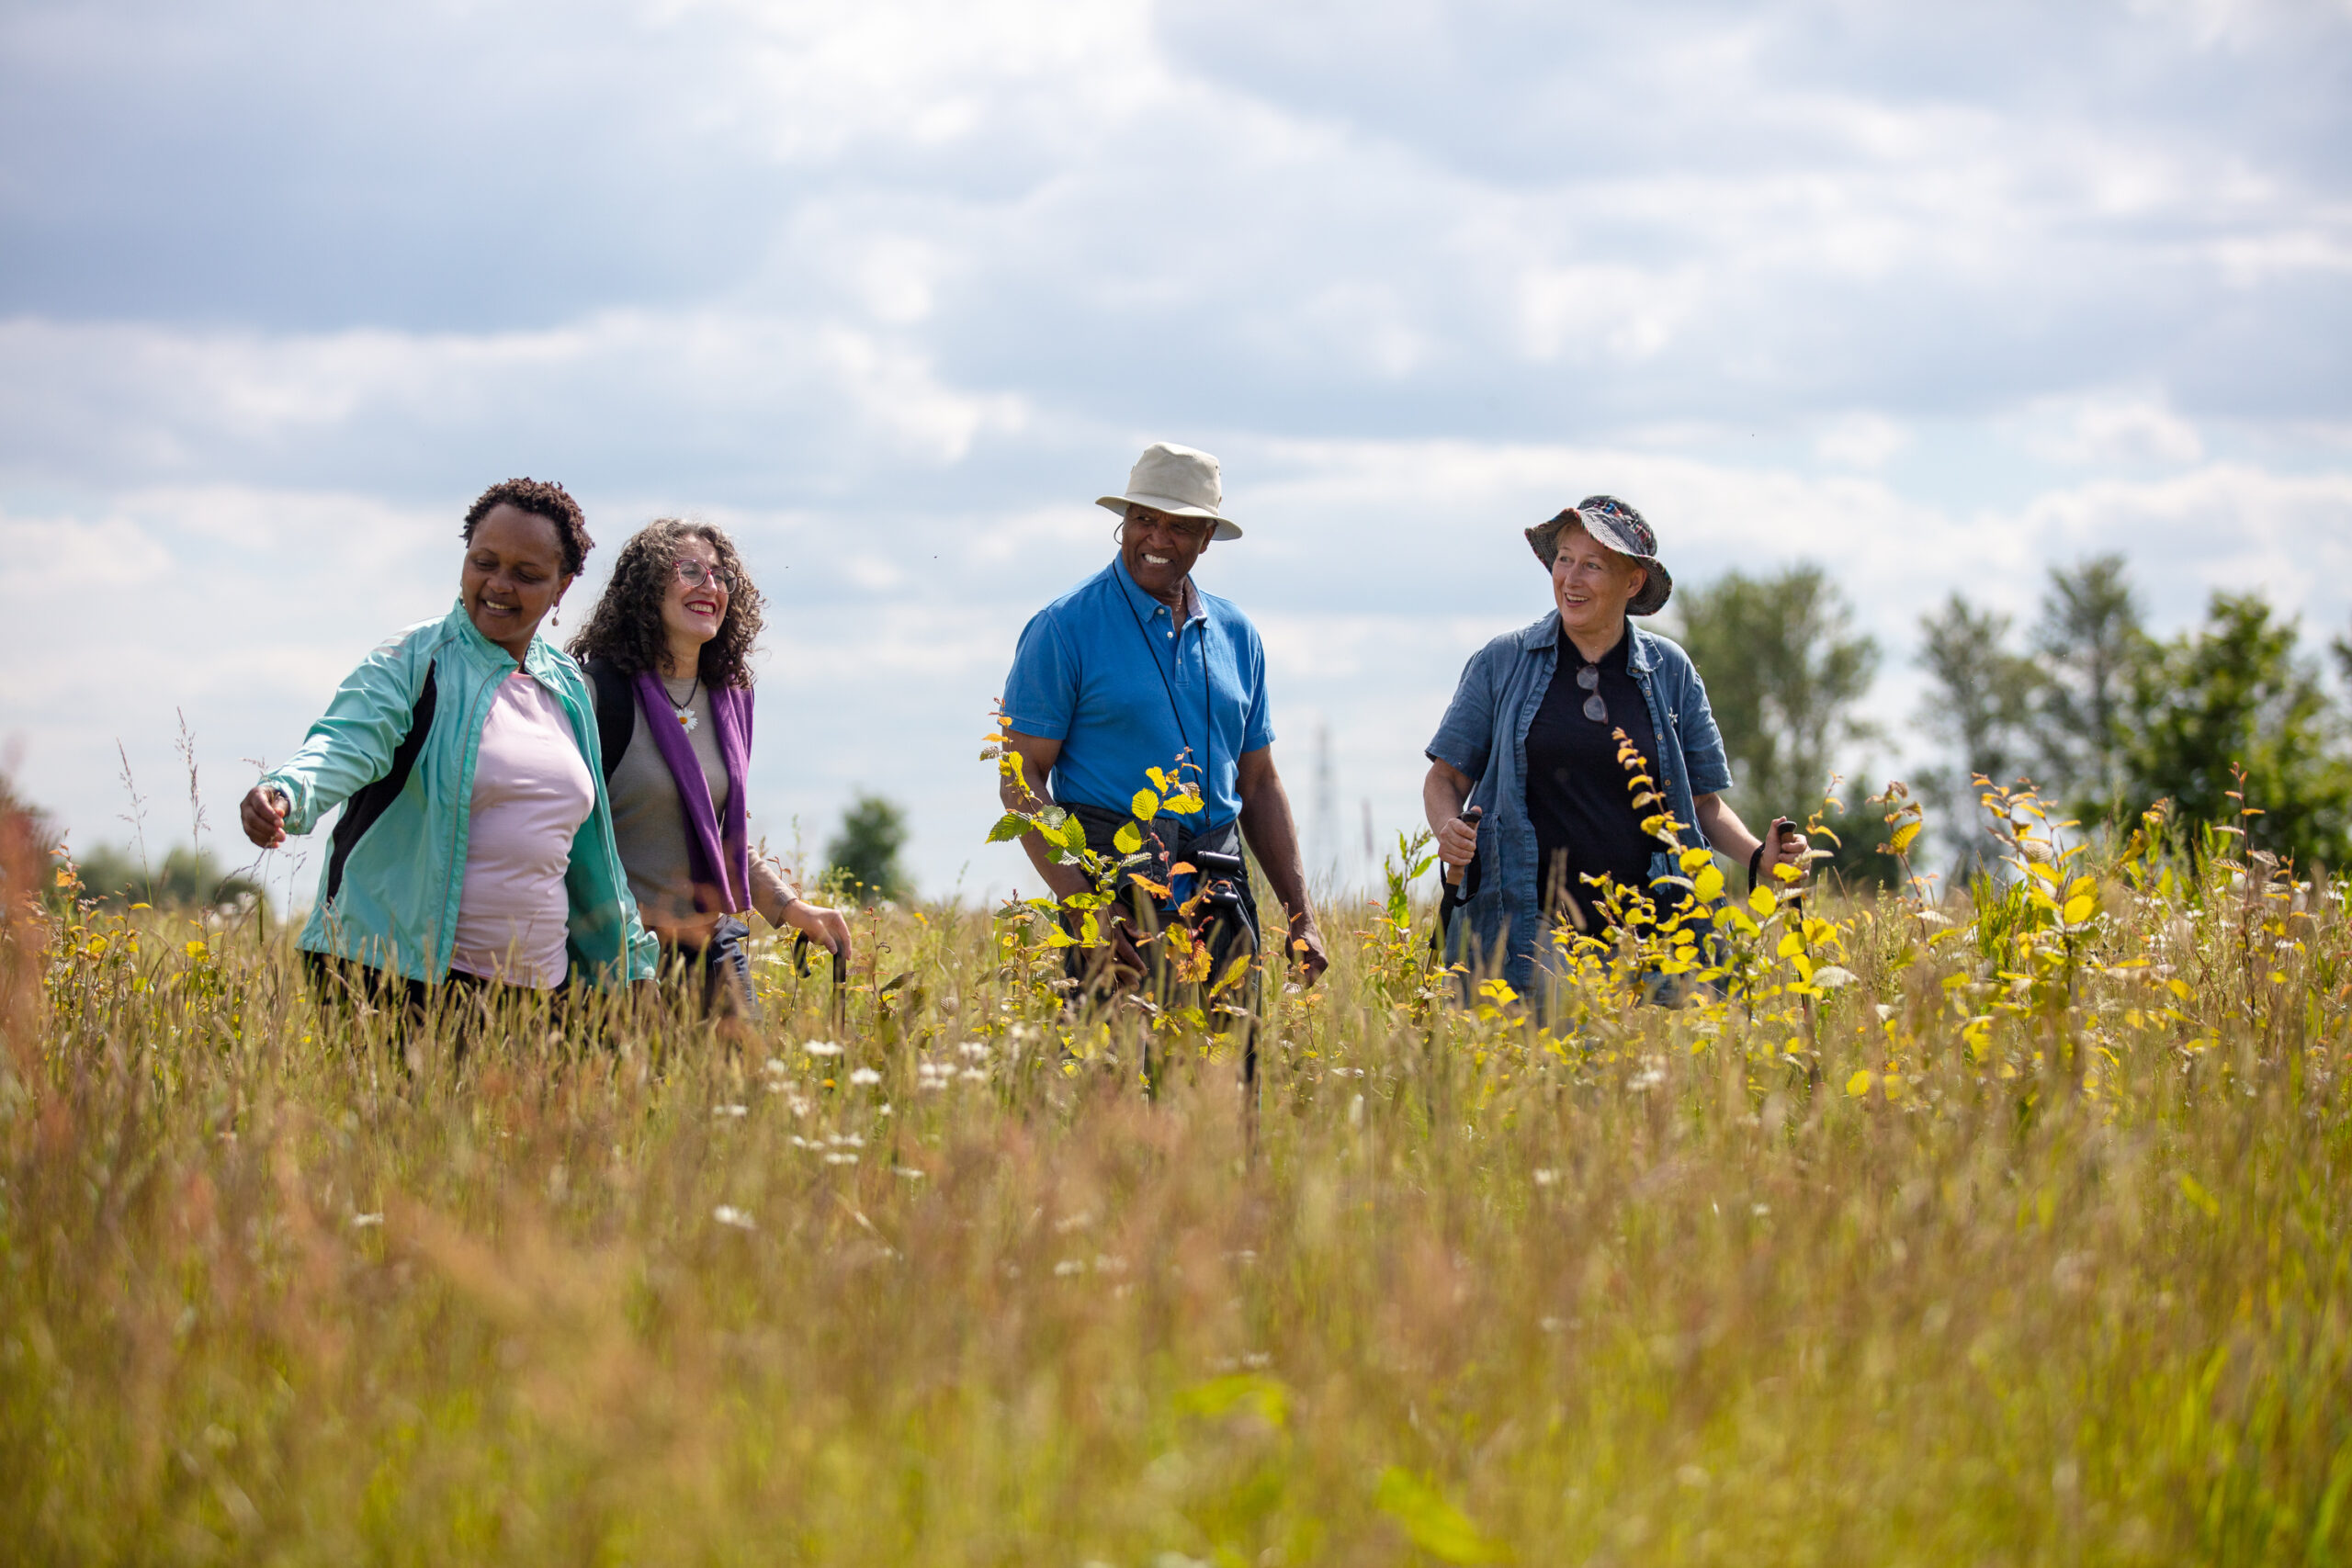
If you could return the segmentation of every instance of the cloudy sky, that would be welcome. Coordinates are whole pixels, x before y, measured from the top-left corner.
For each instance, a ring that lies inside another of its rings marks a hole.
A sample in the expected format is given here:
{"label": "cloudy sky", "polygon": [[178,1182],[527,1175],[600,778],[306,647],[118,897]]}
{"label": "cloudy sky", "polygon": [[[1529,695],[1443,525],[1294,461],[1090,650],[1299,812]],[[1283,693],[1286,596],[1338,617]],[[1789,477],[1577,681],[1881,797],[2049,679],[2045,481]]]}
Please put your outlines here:
{"label": "cloudy sky", "polygon": [[[1006,888],[1021,863],[979,842],[995,810],[977,747],[1023,620],[1109,557],[1111,518],[1090,505],[1156,437],[1218,452],[1245,540],[1212,550],[1199,576],[1252,614],[1269,643],[1279,758],[1319,855],[1354,868],[1367,807],[1385,837],[1416,817],[1421,750],[1468,652],[1547,602],[1517,530],[1589,491],[1624,494],[1653,518],[1679,581],[1821,560],[1884,648],[1878,768],[1917,766],[1917,619],[1953,588],[2030,619],[2048,565],[2122,549],[2157,626],[2186,625],[2215,587],[2259,587],[2323,637],[2352,622],[2352,15],[2344,0],[2052,5],[1325,3],[432,0],[373,8],[244,0],[8,1],[0,20],[0,728],[20,786],[90,841],[121,838],[125,756],[162,840],[188,818],[171,741],[185,714],[219,829],[260,760],[286,755],[345,670],[390,629],[447,609],[469,497],[510,473],[562,479],[606,547],[654,514],[692,513],[734,527],[773,601],[752,807],[774,838],[821,843],[860,785],[904,801],[927,890]],[[1332,810],[1318,800],[1317,733],[1329,733]]]}

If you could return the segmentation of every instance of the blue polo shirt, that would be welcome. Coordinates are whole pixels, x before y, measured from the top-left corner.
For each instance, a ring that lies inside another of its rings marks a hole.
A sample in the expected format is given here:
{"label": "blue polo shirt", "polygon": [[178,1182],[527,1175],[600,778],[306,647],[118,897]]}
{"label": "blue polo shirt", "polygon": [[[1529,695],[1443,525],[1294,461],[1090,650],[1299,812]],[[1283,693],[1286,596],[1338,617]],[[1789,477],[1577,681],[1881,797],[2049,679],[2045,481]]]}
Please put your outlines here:
{"label": "blue polo shirt", "polygon": [[1056,800],[1125,811],[1138,789],[1151,786],[1147,769],[1173,770],[1181,753],[1189,765],[1182,776],[1203,782],[1206,827],[1218,826],[1238,816],[1238,760],[1243,753],[1270,746],[1273,738],[1265,688],[1263,649],[1257,629],[1231,602],[1193,589],[1193,612],[1180,626],[1166,607],[1138,587],[1116,556],[1105,569],[1035,615],[1021,634],[1002,703],[1014,731],[1064,743],[1049,781]]}

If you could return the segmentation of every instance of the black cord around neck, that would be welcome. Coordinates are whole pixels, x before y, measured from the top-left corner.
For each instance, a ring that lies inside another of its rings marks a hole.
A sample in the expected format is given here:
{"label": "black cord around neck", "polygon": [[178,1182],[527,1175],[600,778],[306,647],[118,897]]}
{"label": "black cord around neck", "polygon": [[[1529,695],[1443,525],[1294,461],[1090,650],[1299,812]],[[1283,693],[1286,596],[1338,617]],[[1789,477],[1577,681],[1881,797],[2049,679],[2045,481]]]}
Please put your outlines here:
{"label": "black cord around neck", "polygon": [[[1181,739],[1186,750],[1190,750],[1190,739],[1169,671],[1159,659],[1139,612],[1123,588],[1122,596],[1155,670],[1159,674]],[[1205,615],[1203,651],[1204,698],[1204,744],[1202,769],[1203,805],[1205,809],[1212,776],[1214,750],[1213,683],[1205,655]],[[1182,621],[1178,618],[1179,611],[1170,610],[1175,657],[1181,660]],[[1183,586],[1190,590],[1189,576],[1183,580]],[[1189,595],[1179,595],[1181,604]]]}

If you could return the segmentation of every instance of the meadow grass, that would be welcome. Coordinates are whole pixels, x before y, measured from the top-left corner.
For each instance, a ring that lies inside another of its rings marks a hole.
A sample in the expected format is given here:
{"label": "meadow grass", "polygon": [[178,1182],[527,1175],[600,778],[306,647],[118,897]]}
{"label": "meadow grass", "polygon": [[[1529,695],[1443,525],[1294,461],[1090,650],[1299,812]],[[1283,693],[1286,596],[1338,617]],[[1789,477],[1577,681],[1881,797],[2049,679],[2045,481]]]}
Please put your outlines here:
{"label": "meadow grass", "polygon": [[1268,987],[1260,1111],[1242,1114],[1231,1059],[1171,1024],[1158,1099],[1137,1089],[1138,1024],[1068,1029],[1033,930],[945,908],[874,915],[839,1029],[823,986],[767,964],[768,1023],[732,1041],[673,1021],[494,1032],[465,1055],[314,1006],[283,932],[142,913],[28,913],[19,833],[0,1002],[0,1524],[21,1562],[1826,1563],[2326,1562],[2352,1555],[2352,1154],[2344,1073],[2352,931],[2341,897],[2222,856],[2095,867],[2095,912],[2064,882],[2041,928],[2018,888],[1925,912],[1897,898],[1833,904],[1763,934],[1745,1002],[1646,1008],[1589,960],[1546,1032],[1495,992],[1470,1008],[1431,1003],[1419,937],[1381,904],[1329,911],[1333,970],[1313,991]]}

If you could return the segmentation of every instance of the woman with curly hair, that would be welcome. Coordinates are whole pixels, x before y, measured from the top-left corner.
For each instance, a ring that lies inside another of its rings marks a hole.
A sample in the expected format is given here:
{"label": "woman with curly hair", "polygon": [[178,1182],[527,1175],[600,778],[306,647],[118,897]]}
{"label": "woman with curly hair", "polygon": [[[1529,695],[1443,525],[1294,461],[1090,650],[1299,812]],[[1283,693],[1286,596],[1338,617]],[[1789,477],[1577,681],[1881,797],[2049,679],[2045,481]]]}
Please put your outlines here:
{"label": "woman with curly hair", "polygon": [[642,918],[662,946],[664,973],[680,981],[699,971],[704,1010],[750,1012],[753,1003],[742,942],[750,931],[742,917],[754,908],[777,928],[789,926],[844,961],[850,954],[850,929],[841,913],[802,900],[774,863],[750,853],[746,791],[754,709],[749,657],[763,624],[763,603],[726,532],[710,524],[663,519],[645,526],[621,547],[611,581],[570,649],[596,687],[603,770],[612,797],[616,840]]}
{"label": "woman with curly hair", "polygon": [[590,688],[574,662],[539,633],[580,572],[592,544],[577,502],[559,485],[518,478],[490,487],[464,514],[460,590],[449,613],[395,633],[348,675],[296,753],[266,774],[242,802],[242,827],[265,850],[308,832],[334,807],[342,807],[311,919],[299,940],[321,992],[402,1004],[413,1023],[457,995],[486,1002],[584,983],[606,989],[653,976],[656,947],[639,922],[616,849],[605,791],[590,762],[600,746]]}

